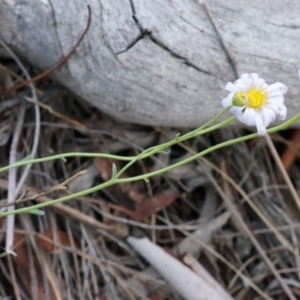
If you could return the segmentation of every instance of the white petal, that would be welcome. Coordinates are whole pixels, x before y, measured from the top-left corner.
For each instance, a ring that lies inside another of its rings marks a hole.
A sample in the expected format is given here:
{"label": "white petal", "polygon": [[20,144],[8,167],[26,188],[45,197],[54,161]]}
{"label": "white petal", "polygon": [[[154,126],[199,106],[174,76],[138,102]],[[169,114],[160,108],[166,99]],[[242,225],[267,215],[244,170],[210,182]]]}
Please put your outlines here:
{"label": "white petal", "polygon": [[279,110],[278,115],[279,120],[285,120],[287,111],[287,109],[285,105],[281,105],[283,106],[280,106]]}
{"label": "white petal", "polygon": [[263,120],[259,116],[258,114],[255,121],[256,125],[257,131],[260,136],[262,136],[266,135],[266,128],[263,122]]}
{"label": "white petal", "polygon": [[256,117],[256,113],[254,109],[250,108],[246,108],[244,112],[239,118],[240,121],[245,124],[249,126],[254,126],[256,124],[255,121]]}
{"label": "white petal", "polygon": [[228,97],[230,96],[227,97],[222,100],[222,104],[224,108],[228,107],[228,106],[232,105],[232,97]]}
{"label": "white petal", "polygon": [[252,83],[253,86],[258,86],[258,84],[257,84],[259,80],[259,77],[257,73],[251,73],[250,75],[252,78],[253,85]]}
{"label": "white petal", "polygon": [[247,73],[246,73],[241,76],[241,80],[242,80],[244,84],[247,89],[251,87],[253,83],[253,81],[251,75]]}
{"label": "white petal", "polygon": [[277,103],[273,104],[274,103],[269,103],[265,105],[264,108],[266,107],[267,108],[272,110],[273,112],[274,110],[275,116],[278,114],[279,110],[279,108],[281,104],[278,105]]}
{"label": "white petal", "polygon": [[230,82],[228,82],[225,87],[225,91],[226,90],[230,92],[236,92],[241,90],[242,89],[238,86]]}
{"label": "white petal", "polygon": [[268,103],[272,104],[279,105],[284,103],[284,98],[281,94],[280,96],[272,96],[272,97],[267,99],[266,104],[270,104]]}
{"label": "white petal", "polygon": [[241,119],[239,118],[243,115],[243,111],[244,107],[239,107],[235,106],[231,108],[230,111],[237,119]]}
{"label": "white petal", "polygon": [[237,79],[234,83],[234,85],[238,87],[240,91],[247,91],[248,88],[245,84],[241,79]]}
{"label": "white petal", "polygon": [[259,88],[264,88],[264,89],[269,86],[266,84],[265,85],[265,80],[261,78],[257,78],[255,84],[255,86]]}
{"label": "white petal", "polygon": [[251,83],[250,87],[254,86],[258,88],[262,88],[265,89],[269,86],[265,83],[265,80],[259,77],[257,73],[250,73],[249,75],[251,79]]}
{"label": "white petal", "polygon": [[276,83],[275,83],[269,86],[266,90],[269,94],[270,93],[273,91],[278,90],[283,94],[287,92],[287,87],[283,84],[279,82],[278,82]]}
{"label": "white petal", "polygon": [[275,90],[269,93],[268,94],[268,98],[276,97],[279,96],[283,97],[283,93],[279,90]]}
{"label": "white petal", "polygon": [[261,112],[262,119],[265,127],[268,127],[271,122],[275,120],[276,116],[276,114],[274,110],[268,107],[263,107],[262,111]]}

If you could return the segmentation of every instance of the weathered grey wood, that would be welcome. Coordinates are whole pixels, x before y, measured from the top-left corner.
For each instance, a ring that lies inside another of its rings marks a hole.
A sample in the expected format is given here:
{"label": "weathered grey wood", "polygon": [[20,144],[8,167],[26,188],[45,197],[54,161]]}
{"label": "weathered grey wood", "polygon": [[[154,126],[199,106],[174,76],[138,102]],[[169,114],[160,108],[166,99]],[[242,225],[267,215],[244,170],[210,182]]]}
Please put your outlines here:
{"label": "weathered grey wood", "polygon": [[[235,79],[234,71],[222,47],[218,36],[202,6],[195,0],[67,0],[0,0],[0,37],[18,53],[32,64],[43,70],[52,66],[68,53],[86,26],[87,16],[87,3],[92,7],[92,25],[83,42],[69,61],[60,70],[55,72],[54,77],[76,94],[108,114],[126,121],[148,124],[180,127],[197,126],[210,118],[221,110],[220,100],[227,94],[223,89],[226,82]],[[295,113],[298,103],[300,90],[297,70],[300,65],[299,39],[300,35],[300,1],[296,0],[283,1],[279,0],[231,0],[225,1],[211,0],[207,3],[225,41],[231,48],[237,60],[238,72],[257,72],[270,83],[280,81],[289,86],[287,101],[290,116]]]}

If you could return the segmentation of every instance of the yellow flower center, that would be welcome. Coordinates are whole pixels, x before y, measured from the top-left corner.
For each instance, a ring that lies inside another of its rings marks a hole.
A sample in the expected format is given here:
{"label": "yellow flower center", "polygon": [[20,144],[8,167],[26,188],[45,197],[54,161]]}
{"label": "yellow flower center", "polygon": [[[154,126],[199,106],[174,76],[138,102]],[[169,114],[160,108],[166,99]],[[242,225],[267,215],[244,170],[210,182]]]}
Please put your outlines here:
{"label": "yellow flower center", "polygon": [[267,100],[267,96],[268,96],[267,92],[262,89],[257,89],[253,88],[255,89],[251,89],[246,92],[248,99],[248,101],[247,106],[251,108],[258,109],[262,108],[266,102]]}

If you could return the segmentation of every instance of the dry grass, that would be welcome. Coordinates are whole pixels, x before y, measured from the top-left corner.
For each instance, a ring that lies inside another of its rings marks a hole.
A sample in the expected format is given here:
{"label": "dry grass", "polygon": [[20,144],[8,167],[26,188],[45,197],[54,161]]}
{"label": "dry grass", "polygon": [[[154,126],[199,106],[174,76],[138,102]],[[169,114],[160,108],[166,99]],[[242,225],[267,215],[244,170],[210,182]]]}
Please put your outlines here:
{"label": "dry grass", "polygon": [[[220,150],[199,161],[194,162],[151,180],[149,184],[142,182],[113,187],[86,197],[45,209],[45,216],[21,215],[16,217],[14,231],[13,250],[18,256],[7,255],[2,249],[0,264],[0,299],[182,299],[168,283],[126,243],[126,236],[146,236],[181,260],[187,251],[202,264],[235,299],[300,299],[299,238],[299,212],[294,194],[270,148],[273,144],[262,138]],[[117,123],[74,97],[53,82],[44,80],[39,86],[38,99],[41,108],[40,137],[37,156],[42,157],[65,152],[101,152],[134,155],[140,150],[173,137],[180,130],[153,128]],[[66,161],[54,161],[31,166],[26,182],[15,200],[27,200],[15,205],[19,207],[40,201],[47,201],[91,186],[106,180],[110,177],[111,162],[101,159],[73,158]],[[164,153],[135,165],[127,172],[127,176],[148,172],[170,164],[217,143],[239,136],[245,132],[231,128],[191,140],[185,144],[171,148],[169,153]],[[0,156],[1,166],[7,165],[16,123],[24,96],[31,96],[29,90],[25,89],[2,99],[0,103],[0,137],[1,147]],[[16,160],[29,155],[34,140],[35,114],[33,103],[27,102],[25,116],[16,145]],[[279,153],[289,146],[289,132],[271,136]],[[5,206],[10,187],[8,174],[1,174],[0,187],[2,201],[0,205]],[[289,177],[298,192],[300,185],[299,166],[289,160]],[[19,70],[12,61],[2,59],[2,70],[6,68],[19,74]],[[4,219],[0,219],[2,244],[4,250],[7,232]],[[14,76],[2,71],[6,80],[14,80]],[[22,172],[18,170],[16,184]],[[83,174],[77,174],[83,170],[88,170]]]}

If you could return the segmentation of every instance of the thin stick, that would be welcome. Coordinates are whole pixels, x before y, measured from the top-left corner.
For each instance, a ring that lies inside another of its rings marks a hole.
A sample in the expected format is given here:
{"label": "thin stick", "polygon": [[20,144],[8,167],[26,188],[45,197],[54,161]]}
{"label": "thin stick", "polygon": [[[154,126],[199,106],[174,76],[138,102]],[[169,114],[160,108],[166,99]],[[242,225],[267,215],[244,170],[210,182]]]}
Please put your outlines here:
{"label": "thin stick", "polygon": [[[17,158],[17,149],[25,116],[26,104],[23,100],[19,113],[18,118],[14,132],[10,150],[9,159],[9,163],[12,164],[16,162]],[[7,221],[6,247],[5,248],[6,252],[15,255],[13,251],[14,231],[14,226],[15,216],[8,216]],[[16,195],[15,191],[16,187],[17,169],[14,169],[9,170],[8,185],[8,196],[7,203],[14,203]],[[10,211],[14,210],[15,206],[9,206],[7,210]]]}
{"label": "thin stick", "polygon": [[269,135],[266,135],[265,138],[268,146],[279,168],[290,191],[299,210],[300,212],[300,200],[299,198],[296,190],[292,183],[290,178],[287,172],[284,167],[276,149]]}

